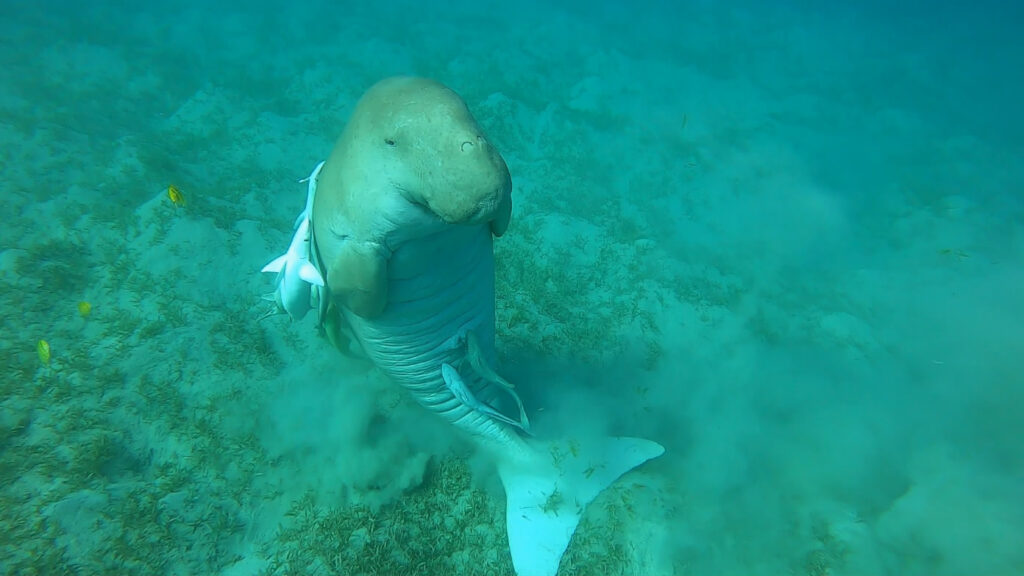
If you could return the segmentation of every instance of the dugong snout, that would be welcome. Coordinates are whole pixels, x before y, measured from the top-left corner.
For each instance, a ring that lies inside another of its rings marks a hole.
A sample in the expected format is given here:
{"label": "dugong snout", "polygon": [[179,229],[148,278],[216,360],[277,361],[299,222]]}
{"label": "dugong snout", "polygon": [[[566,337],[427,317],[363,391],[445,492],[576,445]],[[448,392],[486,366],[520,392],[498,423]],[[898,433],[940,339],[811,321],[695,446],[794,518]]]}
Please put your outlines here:
{"label": "dugong snout", "polygon": [[[471,134],[454,134],[450,141],[451,156],[439,158],[438,171],[421,174],[420,185],[416,190],[416,199],[447,223],[454,224],[464,223],[475,224],[490,222],[501,216],[501,211],[510,201],[512,185],[508,168],[500,155],[483,135]],[[503,226],[497,234],[505,232]]]}

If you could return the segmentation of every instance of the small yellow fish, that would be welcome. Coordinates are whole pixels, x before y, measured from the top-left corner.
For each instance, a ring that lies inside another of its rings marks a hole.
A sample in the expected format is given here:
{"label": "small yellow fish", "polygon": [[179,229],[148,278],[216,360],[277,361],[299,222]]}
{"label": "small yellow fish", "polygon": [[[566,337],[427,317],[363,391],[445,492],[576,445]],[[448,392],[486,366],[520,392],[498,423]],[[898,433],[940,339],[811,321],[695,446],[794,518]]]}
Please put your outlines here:
{"label": "small yellow fish", "polygon": [[78,312],[82,318],[86,318],[90,315],[91,311],[91,303],[84,301],[80,301],[77,305]]}
{"label": "small yellow fish", "polygon": [[39,340],[37,344],[37,350],[40,361],[45,365],[49,365],[51,357],[51,352],[49,343],[45,340]]}
{"label": "small yellow fish", "polygon": [[184,196],[178,188],[172,184],[168,186],[167,195],[170,200],[175,206],[180,207],[184,207],[186,203]]}

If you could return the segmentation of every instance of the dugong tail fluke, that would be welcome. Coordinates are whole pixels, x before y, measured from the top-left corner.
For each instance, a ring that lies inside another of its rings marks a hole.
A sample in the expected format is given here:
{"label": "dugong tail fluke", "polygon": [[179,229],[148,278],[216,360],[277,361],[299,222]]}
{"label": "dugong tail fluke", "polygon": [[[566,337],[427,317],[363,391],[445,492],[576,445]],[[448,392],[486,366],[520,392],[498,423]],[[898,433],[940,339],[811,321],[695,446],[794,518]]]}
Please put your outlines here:
{"label": "dugong tail fluke", "polygon": [[439,83],[421,78],[390,78],[375,85],[360,100],[328,160],[311,175],[305,219],[312,221],[309,243],[296,242],[292,263],[313,262],[324,281],[322,288],[289,267],[283,278],[300,280],[299,290],[284,291],[299,295],[289,313],[315,308],[328,334],[344,332],[375,365],[427,409],[471,435],[494,460],[507,493],[507,527],[513,564],[518,576],[553,576],[588,503],[623,473],[664,452],[659,443],[635,438],[607,438],[597,441],[542,441],[531,437],[526,410],[513,385],[496,373],[494,264],[493,239],[504,234],[511,218],[511,181],[507,167],[457,95]]}
{"label": "dugong tail fluke", "polygon": [[518,576],[554,576],[564,553],[587,505],[601,492],[626,472],[663,453],[665,448],[654,442],[640,438],[618,437],[604,439],[595,443],[553,442],[534,445],[529,459],[507,459],[498,462],[498,468],[506,493],[506,525],[513,565]]}

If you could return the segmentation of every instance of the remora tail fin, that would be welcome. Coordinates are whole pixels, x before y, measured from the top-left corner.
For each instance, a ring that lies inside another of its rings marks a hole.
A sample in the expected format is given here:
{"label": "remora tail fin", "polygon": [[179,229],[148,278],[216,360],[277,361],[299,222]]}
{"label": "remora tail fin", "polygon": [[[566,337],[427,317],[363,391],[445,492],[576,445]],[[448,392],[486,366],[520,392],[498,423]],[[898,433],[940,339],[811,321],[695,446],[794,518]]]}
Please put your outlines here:
{"label": "remora tail fin", "polygon": [[537,450],[529,458],[518,458],[499,464],[499,472],[506,491],[506,514],[507,530],[513,565],[518,576],[555,576],[561,560],[586,506],[600,493],[624,473],[663,453],[665,449],[656,442],[638,438],[614,437],[603,439],[591,445],[572,442],[530,443]]}

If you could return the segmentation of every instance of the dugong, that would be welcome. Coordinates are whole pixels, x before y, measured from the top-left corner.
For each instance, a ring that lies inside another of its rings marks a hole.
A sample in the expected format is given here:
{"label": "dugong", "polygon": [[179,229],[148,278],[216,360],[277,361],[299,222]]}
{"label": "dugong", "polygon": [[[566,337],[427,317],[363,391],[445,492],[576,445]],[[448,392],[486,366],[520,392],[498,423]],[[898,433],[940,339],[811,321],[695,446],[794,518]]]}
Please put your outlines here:
{"label": "dugong", "polygon": [[317,304],[323,325],[350,338],[379,369],[410,393],[419,404],[472,436],[495,462],[507,495],[506,522],[513,566],[519,576],[553,576],[586,505],[621,474],[664,452],[662,445],[639,438],[608,438],[590,442],[531,438],[523,404],[511,383],[497,375],[495,344],[495,267],[492,241],[506,232],[512,215],[512,181],[506,164],[456,92],[433,80],[398,76],[375,84],[361,97],[333,150],[319,172],[314,172],[315,195],[312,208],[312,258],[324,281]]}

